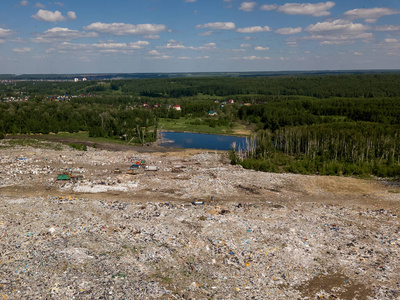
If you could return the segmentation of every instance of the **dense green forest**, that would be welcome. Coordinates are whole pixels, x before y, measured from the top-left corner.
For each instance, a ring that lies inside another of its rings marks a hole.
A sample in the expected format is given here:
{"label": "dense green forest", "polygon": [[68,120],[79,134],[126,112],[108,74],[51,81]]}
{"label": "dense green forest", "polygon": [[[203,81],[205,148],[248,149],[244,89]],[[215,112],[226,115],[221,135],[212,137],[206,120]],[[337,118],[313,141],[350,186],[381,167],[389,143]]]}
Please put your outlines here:
{"label": "dense green forest", "polygon": [[[308,174],[347,175],[371,175],[396,177],[400,175],[400,73],[383,74],[359,74],[235,77],[207,77],[132,79],[97,81],[62,82],[28,81],[8,82],[0,85],[0,135],[11,134],[72,132],[87,131],[91,137],[105,137],[139,143],[151,142],[156,139],[160,119],[187,119],[190,124],[201,124],[213,127],[231,127],[238,122],[253,129],[255,143],[249,143],[249,148],[230,152],[232,163],[241,163],[244,167],[267,171],[285,171]],[[218,116],[209,116],[209,111],[216,111]],[[181,110],[174,110],[173,105],[180,105]],[[226,103],[233,98],[233,104]]]}
{"label": "dense green forest", "polygon": [[75,95],[91,93],[100,95],[107,94],[125,94],[133,96],[145,96],[157,98],[175,98],[193,96],[203,94],[220,97],[257,95],[257,97],[245,97],[250,100],[261,101],[269,101],[275,99],[273,96],[299,95],[319,98],[342,97],[354,98],[395,97],[400,97],[399,73],[390,74],[383,74],[335,75],[258,77],[249,77],[233,78],[229,77],[181,78],[141,79],[101,81],[58,82],[33,81],[17,82],[14,89],[32,95]]}

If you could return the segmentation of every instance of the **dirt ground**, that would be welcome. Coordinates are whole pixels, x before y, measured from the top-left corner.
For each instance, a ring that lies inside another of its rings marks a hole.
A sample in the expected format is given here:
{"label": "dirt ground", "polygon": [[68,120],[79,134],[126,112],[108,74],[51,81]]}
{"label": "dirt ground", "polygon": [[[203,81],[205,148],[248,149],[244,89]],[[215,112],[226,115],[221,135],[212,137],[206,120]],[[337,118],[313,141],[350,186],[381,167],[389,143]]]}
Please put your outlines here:
{"label": "dirt ground", "polygon": [[[5,139],[0,146],[0,243],[1,247],[0,294],[6,299],[136,299],[400,299],[400,243],[399,238],[400,182],[380,180],[363,180],[355,178],[264,173],[247,170],[228,164],[226,153],[217,151],[166,149],[158,147],[136,148],[122,145],[102,144],[83,152],[65,146],[60,150],[16,146],[10,148]],[[138,160],[145,160],[148,165],[158,166],[157,172],[140,168],[137,175],[127,174],[128,168]],[[55,178],[63,172],[71,174],[76,180],[60,181]],[[192,205],[195,199],[201,205]],[[40,141],[44,144],[57,142]]]}

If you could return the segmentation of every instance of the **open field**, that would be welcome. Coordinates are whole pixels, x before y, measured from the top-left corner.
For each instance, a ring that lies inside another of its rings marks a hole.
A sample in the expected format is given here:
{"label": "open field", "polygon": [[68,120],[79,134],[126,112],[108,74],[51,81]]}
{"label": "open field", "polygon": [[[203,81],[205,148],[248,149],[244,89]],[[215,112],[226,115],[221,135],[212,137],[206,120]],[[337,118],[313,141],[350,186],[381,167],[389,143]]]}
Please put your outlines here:
{"label": "open field", "polygon": [[[398,182],[363,180],[353,178],[261,173],[228,164],[226,153],[151,147],[138,148],[115,144],[104,144],[96,148],[88,147],[88,151],[78,151],[59,143],[39,140],[27,145],[3,139],[0,143],[0,294],[5,299],[282,299],[398,299],[400,295],[400,243],[399,238],[400,186]],[[150,165],[158,166],[159,170],[154,172],[140,169],[138,175],[127,175],[128,167],[138,159],[145,160]],[[57,175],[64,172],[83,177],[74,181],[56,181]],[[204,205],[192,205],[194,199],[202,201]],[[119,168],[122,173],[113,173],[114,168]]]}

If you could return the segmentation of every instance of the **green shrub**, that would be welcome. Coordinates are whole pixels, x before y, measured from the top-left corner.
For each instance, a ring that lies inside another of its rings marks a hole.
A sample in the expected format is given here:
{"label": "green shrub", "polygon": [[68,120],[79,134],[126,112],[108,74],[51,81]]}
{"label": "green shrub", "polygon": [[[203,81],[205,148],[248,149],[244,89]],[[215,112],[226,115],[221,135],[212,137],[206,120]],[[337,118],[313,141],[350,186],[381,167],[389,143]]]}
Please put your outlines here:
{"label": "green shrub", "polygon": [[71,144],[67,144],[71,147],[77,150],[82,151],[87,151],[87,146],[83,144],[75,143],[69,143]]}

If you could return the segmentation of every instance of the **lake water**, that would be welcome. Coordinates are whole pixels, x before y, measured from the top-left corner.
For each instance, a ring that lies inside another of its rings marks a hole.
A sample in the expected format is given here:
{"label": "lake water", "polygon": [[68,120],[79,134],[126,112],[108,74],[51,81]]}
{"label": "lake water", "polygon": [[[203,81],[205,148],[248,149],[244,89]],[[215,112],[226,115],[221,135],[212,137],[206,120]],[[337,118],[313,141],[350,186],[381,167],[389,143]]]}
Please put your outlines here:
{"label": "lake water", "polygon": [[237,148],[239,145],[242,149],[245,146],[246,138],[242,137],[229,136],[206,134],[193,133],[177,132],[162,132],[163,137],[159,145],[164,147],[187,148],[205,149],[216,150],[230,150],[232,143],[236,142]]}

